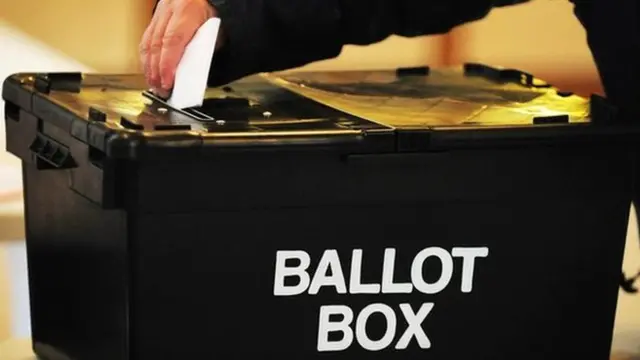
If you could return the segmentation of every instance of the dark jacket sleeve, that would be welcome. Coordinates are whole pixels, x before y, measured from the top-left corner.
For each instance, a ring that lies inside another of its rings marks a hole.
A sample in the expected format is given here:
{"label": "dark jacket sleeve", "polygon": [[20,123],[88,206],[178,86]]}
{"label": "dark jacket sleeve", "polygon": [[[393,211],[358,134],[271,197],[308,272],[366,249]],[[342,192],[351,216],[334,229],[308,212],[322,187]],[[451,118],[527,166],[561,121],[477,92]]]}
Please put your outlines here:
{"label": "dark jacket sleeve", "polygon": [[225,45],[215,54],[210,73],[209,84],[214,86],[223,84],[251,74],[289,69],[338,56],[345,44],[366,45],[376,43],[392,35],[411,37],[446,33],[455,26],[484,18],[492,8],[525,2],[529,0],[303,0],[208,0],[219,12],[225,35]]}
{"label": "dark jacket sleeve", "polygon": [[[208,0],[218,9],[226,35],[226,45],[215,55],[210,74],[210,85],[220,85],[254,73],[276,71],[298,67],[316,61],[337,57],[345,44],[366,45],[376,43],[392,35],[411,37],[446,33],[456,26],[484,18],[493,8],[528,2],[528,0],[272,0]],[[586,30],[588,43],[599,72],[607,97],[618,107],[627,111],[635,110],[635,104],[640,98],[640,64],[638,60],[640,36],[639,7],[637,0],[568,0],[574,3],[576,16]]]}
{"label": "dark jacket sleeve", "polygon": [[608,99],[630,118],[638,117],[640,115],[637,109],[640,98],[640,7],[637,0],[571,0],[574,4],[574,12],[586,31],[588,44],[601,79],[604,90]]}

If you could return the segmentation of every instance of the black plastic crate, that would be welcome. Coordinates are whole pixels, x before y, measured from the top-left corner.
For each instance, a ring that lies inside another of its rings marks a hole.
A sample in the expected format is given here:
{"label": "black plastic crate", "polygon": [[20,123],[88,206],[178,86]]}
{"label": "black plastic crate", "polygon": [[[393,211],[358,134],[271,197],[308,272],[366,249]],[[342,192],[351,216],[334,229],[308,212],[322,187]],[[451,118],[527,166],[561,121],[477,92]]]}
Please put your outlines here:
{"label": "black plastic crate", "polygon": [[468,63],[464,68],[361,72],[322,72],[254,76],[208,92],[205,104],[198,109],[174,110],[144,91],[144,79],[138,75],[16,74],[4,82],[8,150],[23,160],[27,241],[34,349],[43,359],[108,360],[277,358],[282,359],[608,359],[633,185],[634,146],[640,134],[637,128],[617,120],[603,98],[586,99],[559,91],[525,73]]}

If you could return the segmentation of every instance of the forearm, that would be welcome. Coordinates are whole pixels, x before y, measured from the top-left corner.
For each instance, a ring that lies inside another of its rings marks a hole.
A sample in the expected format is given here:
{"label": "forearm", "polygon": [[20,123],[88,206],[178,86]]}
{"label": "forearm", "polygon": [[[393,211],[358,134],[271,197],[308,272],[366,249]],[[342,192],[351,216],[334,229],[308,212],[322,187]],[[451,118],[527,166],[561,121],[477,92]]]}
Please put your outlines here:
{"label": "forearm", "polygon": [[475,0],[471,2],[458,0],[246,0],[209,0],[219,13],[225,35],[224,46],[214,57],[209,80],[211,85],[219,85],[253,73],[283,70],[298,67],[312,62],[337,57],[344,46],[350,44],[367,45],[381,41],[391,35],[410,37],[445,33],[458,25],[480,19],[486,16],[493,7],[522,3],[529,0]]}

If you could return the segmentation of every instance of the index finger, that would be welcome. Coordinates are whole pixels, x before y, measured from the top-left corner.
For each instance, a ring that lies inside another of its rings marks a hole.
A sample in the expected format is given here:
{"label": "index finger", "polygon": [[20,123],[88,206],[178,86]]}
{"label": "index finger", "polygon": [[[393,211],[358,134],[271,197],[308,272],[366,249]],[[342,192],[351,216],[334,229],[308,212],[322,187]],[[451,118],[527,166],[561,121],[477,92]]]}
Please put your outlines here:
{"label": "index finger", "polygon": [[149,56],[151,40],[151,37],[155,29],[157,21],[157,13],[152,19],[145,31],[139,45],[139,55],[143,70],[146,78],[149,80],[150,74],[150,63]]}
{"label": "index finger", "polygon": [[173,85],[177,66],[183,55],[186,47],[198,29],[199,24],[188,17],[181,14],[175,14],[168,25],[163,40],[163,44],[160,56],[160,62],[159,67],[160,77],[162,81],[162,87],[166,90],[170,89]]}
{"label": "index finger", "polygon": [[143,70],[148,82],[150,78],[150,53],[151,41],[156,28],[158,22],[158,18],[162,17],[164,12],[166,8],[164,1],[157,1],[154,10],[153,15],[149,24],[145,30],[139,44],[139,55],[142,65]]}

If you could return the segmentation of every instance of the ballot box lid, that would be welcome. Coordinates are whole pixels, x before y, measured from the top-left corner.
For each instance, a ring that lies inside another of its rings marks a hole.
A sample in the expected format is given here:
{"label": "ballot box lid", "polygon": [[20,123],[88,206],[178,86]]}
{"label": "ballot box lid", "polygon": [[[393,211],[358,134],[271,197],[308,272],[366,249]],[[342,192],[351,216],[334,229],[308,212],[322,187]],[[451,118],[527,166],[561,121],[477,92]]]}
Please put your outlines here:
{"label": "ballot box lid", "polygon": [[10,76],[4,82],[3,95],[7,108],[7,117],[18,121],[22,112],[30,114],[37,120],[36,126],[53,125],[110,157],[136,159],[181,154],[190,156],[212,154],[228,151],[308,150],[337,151],[345,153],[380,153],[440,150],[444,148],[513,146],[574,141],[619,141],[619,137],[636,136],[637,130],[616,119],[616,112],[605,99],[595,96],[587,98],[563,92],[529,74],[514,69],[502,69],[479,64],[466,64],[460,67],[433,69],[429,67],[372,71],[328,71],[276,73],[251,76],[222,87],[208,89],[202,106],[186,109],[176,109],[147,90],[143,76],[66,73],[23,73]]}

